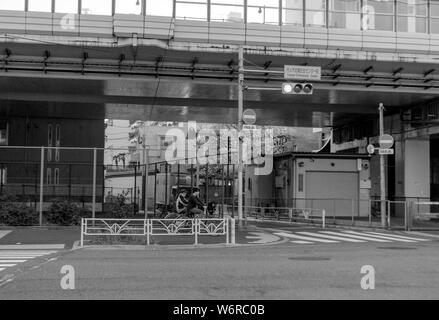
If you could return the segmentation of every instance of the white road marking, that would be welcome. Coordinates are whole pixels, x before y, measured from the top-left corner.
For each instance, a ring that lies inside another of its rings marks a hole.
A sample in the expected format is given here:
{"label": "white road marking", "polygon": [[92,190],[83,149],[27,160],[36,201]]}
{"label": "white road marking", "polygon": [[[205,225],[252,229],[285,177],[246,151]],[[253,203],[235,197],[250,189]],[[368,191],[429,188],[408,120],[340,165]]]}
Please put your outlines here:
{"label": "white road marking", "polygon": [[2,238],[11,232],[12,231],[4,231],[0,230],[0,240]]}
{"label": "white road marking", "polygon": [[344,237],[327,235],[319,233],[303,232],[296,232],[299,234],[308,235],[306,236],[320,237],[334,240],[338,240],[342,241],[358,243],[363,243],[366,241],[360,240]]}
{"label": "white road marking", "polygon": [[402,238],[402,239],[418,241],[430,241],[429,239],[425,239],[410,237],[403,236],[398,234],[389,234],[373,232],[367,232],[367,234],[380,235],[389,236],[397,238]]}
{"label": "white road marking", "polygon": [[[391,236],[386,236],[374,235],[375,238],[385,239],[387,240],[391,240],[397,242],[415,243],[416,241],[409,240],[403,239],[392,238]],[[361,233],[353,231],[343,231],[350,234],[353,234],[364,235],[364,233]]]}
{"label": "white road marking", "polygon": [[0,272],[6,270],[7,268],[16,266],[19,263],[23,263],[29,260],[41,257],[50,255],[55,253],[58,251],[48,250],[27,250],[19,249],[17,250],[0,250]]}
{"label": "white road marking", "polygon": [[338,241],[329,240],[318,238],[309,237],[301,236],[293,234],[283,232],[279,233],[274,233],[279,236],[284,237],[302,240],[309,241],[327,243],[338,243]]}
{"label": "white road marking", "polygon": [[[364,236],[355,235],[347,234],[343,233],[343,237],[347,237],[364,240],[375,242],[386,243],[392,242],[388,240],[387,240],[370,237]],[[340,233],[328,231],[321,231],[321,233],[331,234],[336,235],[340,235]]]}
{"label": "white road marking", "polygon": [[290,241],[291,243],[300,244],[312,244],[312,242],[297,240],[294,241],[293,239],[292,241]]}
{"label": "white road marking", "polygon": [[248,233],[252,235],[250,236],[246,236],[247,239],[259,239],[255,241],[251,241],[248,243],[255,244],[261,244],[275,242],[279,240],[280,240],[280,238],[274,235],[269,233],[259,232],[250,232]]}
{"label": "white road marking", "polygon": [[30,250],[34,249],[39,250],[61,250],[65,248],[65,244],[19,244],[17,245],[0,245],[0,250]]}

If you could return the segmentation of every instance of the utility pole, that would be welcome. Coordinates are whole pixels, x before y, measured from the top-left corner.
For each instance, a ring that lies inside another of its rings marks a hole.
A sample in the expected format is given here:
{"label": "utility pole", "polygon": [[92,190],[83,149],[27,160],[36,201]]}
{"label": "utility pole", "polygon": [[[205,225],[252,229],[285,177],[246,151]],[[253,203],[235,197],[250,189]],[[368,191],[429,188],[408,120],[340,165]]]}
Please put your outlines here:
{"label": "utility pole", "polygon": [[238,158],[238,225],[240,229],[242,227],[243,211],[243,153],[243,142],[241,137],[243,126],[243,109],[244,99],[243,95],[244,83],[244,51],[242,45],[239,48],[239,68],[238,91],[238,139],[239,143]]}
{"label": "utility pole", "polygon": [[[385,165],[385,155],[381,154],[380,157],[380,186],[381,196],[380,200],[381,208],[381,219],[382,227],[386,229],[386,188]],[[384,107],[383,103],[379,103],[379,125],[380,137],[384,135]]]}

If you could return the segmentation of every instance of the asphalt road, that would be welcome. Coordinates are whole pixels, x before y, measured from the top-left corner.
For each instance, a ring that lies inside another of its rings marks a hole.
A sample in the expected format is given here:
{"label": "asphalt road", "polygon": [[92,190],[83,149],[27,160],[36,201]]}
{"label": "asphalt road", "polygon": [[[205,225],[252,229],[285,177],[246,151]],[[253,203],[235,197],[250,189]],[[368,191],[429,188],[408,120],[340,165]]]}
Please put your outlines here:
{"label": "asphalt road", "polygon": [[[0,280],[0,299],[208,299],[439,299],[439,243],[438,239],[430,242],[416,243],[345,243],[338,245],[318,244],[310,246],[294,245],[287,243],[266,246],[223,248],[149,250],[97,249],[84,249],[60,252],[54,255],[29,262]],[[375,268],[375,290],[363,290],[360,285],[362,276],[361,267],[368,264]],[[73,266],[75,271],[75,290],[63,290],[60,285],[63,276],[60,272],[64,265]]]}

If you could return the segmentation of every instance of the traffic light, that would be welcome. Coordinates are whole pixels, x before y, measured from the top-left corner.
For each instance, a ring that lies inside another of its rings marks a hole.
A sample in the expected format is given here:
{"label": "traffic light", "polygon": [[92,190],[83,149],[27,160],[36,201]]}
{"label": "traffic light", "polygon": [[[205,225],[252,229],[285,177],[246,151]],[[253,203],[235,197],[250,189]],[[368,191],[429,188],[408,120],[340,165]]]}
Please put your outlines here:
{"label": "traffic light", "polygon": [[309,95],[313,94],[313,85],[309,83],[283,83],[282,86],[282,93],[285,94],[294,94],[305,95]]}

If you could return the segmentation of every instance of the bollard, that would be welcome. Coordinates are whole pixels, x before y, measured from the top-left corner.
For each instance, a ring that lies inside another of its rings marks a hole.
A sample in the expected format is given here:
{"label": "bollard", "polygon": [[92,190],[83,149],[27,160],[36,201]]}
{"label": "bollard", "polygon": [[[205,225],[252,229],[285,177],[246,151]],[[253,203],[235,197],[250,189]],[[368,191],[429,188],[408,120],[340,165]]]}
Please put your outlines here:
{"label": "bollard", "polygon": [[231,220],[230,218],[231,228],[231,244],[234,245],[236,244],[235,233],[235,220],[233,217]]}
{"label": "bollard", "polygon": [[194,219],[193,222],[195,229],[195,245],[198,245],[198,224],[197,219]]}
{"label": "bollard", "polygon": [[325,210],[322,210],[322,228],[325,229],[326,225],[326,214]]}

